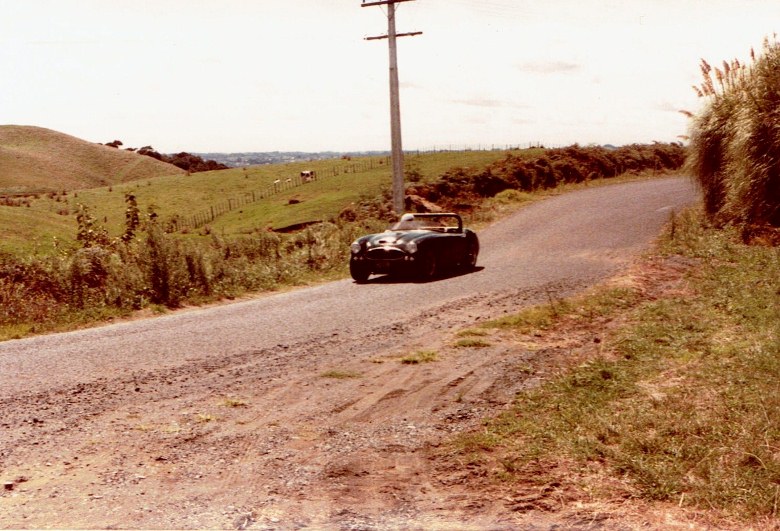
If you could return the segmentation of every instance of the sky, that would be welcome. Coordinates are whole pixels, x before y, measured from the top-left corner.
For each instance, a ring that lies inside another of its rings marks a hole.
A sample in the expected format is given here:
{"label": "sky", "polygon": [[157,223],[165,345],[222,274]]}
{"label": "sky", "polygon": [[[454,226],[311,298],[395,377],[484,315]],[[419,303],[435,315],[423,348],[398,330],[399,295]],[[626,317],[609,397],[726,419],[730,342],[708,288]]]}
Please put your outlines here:
{"label": "sky", "polygon": [[[364,6],[357,0],[0,0],[0,124],[33,125],[52,129],[94,142],[121,140],[126,148],[150,145],[160,152],[357,151],[390,149],[388,41],[365,38],[387,34],[387,6]],[[780,0],[415,0],[396,3],[397,32],[423,31],[422,35],[397,39],[403,145],[406,150],[481,148],[540,144],[548,146],[673,142],[687,133],[688,120],[679,110],[697,111],[702,104],[691,87],[700,83],[699,61],[749,60],[751,47],[759,52],[764,40],[780,30]]]}

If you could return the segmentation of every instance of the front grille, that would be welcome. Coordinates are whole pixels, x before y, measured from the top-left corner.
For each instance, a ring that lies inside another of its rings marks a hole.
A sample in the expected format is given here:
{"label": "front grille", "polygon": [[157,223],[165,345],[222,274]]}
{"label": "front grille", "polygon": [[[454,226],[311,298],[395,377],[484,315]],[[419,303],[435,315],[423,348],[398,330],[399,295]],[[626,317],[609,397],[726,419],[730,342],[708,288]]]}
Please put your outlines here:
{"label": "front grille", "polygon": [[405,253],[399,249],[395,248],[378,247],[378,248],[371,249],[366,253],[366,257],[370,260],[404,260],[406,253]]}

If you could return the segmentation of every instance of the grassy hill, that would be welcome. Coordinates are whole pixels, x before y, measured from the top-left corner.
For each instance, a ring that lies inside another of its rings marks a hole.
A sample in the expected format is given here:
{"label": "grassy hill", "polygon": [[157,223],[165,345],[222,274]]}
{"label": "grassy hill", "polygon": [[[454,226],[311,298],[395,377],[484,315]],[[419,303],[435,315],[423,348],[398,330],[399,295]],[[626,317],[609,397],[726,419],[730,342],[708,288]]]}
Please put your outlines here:
{"label": "grassy hill", "polygon": [[0,125],[0,194],[16,195],[67,191],[92,188],[169,175],[183,175],[184,171],[172,165],[129,151],[109,147],[89,142],[58,132],[34,126]]}

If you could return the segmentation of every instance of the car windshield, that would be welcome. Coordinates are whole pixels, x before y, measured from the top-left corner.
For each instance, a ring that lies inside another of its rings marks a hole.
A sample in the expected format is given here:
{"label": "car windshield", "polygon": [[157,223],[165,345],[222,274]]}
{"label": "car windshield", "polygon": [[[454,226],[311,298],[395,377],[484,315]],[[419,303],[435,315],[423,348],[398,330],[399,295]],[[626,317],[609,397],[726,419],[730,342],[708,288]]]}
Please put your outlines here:
{"label": "car windshield", "polygon": [[457,230],[458,226],[457,218],[451,215],[447,216],[415,216],[412,214],[404,214],[399,221],[390,227],[390,230],[396,231],[419,230],[448,231],[448,229]]}

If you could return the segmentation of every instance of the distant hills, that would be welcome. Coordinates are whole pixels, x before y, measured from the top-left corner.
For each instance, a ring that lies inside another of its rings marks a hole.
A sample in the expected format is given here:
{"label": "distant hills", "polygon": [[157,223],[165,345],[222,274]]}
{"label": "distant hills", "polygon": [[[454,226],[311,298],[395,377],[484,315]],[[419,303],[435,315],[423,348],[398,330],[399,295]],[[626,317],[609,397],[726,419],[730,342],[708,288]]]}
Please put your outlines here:
{"label": "distant hills", "polygon": [[93,188],[168,175],[179,175],[187,172],[171,164],[133,152],[90,142],[59,132],[35,126],[0,125],[0,194],[29,194]]}

